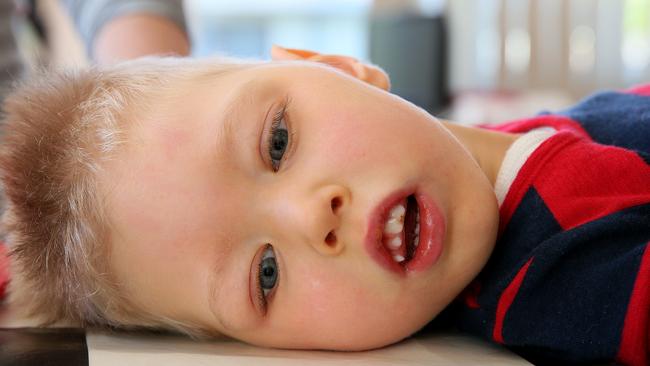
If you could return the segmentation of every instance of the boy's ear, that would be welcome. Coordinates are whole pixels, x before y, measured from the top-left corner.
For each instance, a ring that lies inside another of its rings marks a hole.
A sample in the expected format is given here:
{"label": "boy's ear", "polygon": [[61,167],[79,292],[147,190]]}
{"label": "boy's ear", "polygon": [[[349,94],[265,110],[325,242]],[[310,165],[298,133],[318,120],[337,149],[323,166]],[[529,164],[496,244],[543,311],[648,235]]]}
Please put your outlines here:
{"label": "boy's ear", "polygon": [[388,75],[380,68],[376,66],[363,63],[352,57],[339,55],[323,55],[319,53],[307,50],[284,48],[273,44],[271,51],[272,60],[278,61],[293,60],[303,60],[319,62],[334,67],[359,79],[389,92],[390,88],[390,81]]}

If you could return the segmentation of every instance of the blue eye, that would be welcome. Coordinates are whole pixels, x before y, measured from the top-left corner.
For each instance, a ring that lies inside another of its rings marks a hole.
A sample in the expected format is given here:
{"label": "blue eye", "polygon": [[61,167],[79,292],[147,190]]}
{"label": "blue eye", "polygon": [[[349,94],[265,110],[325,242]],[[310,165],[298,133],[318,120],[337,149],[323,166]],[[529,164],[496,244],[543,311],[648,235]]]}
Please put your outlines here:
{"label": "blue eye", "polygon": [[268,295],[275,287],[277,283],[278,273],[278,268],[273,247],[269,244],[265,248],[259,263],[258,280],[258,287],[265,301]]}
{"label": "blue eye", "polygon": [[274,171],[278,171],[280,167],[280,164],[288,146],[289,142],[289,133],[286,124],[284,120],[286,107],[276,114],[272,123],[269,135],[268,148],[269,155],[271,162]]}

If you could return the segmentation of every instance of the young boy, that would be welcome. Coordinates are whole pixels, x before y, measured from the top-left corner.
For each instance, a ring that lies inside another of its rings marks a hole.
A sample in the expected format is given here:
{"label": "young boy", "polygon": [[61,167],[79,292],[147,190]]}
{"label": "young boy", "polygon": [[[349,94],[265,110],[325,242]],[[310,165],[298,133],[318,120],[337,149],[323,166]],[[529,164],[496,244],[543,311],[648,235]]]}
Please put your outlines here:
{"label": "young boy", "polygon": [[4,222],[12,263],[11,300],[49,323],[64,319],[90,326],[173,328],[196,336],[226,335],[258,345],[288,348],[359,350],[384,346],[414,334],[447,307],[457,326],[512,348],[531,359],[592,362],[610,360],[641,365],[648,363],[650,283],[650,88],[596,95],[566,111],[488,128],[470,128],[440,121],[411,104],[387,92],[389,81],[381,71],[350,58],[275,48],[275,58],[299,60],[269,63],[150,59],[104,68],[49,75],[28,83],[8,98],[0,163],[7,200]]}

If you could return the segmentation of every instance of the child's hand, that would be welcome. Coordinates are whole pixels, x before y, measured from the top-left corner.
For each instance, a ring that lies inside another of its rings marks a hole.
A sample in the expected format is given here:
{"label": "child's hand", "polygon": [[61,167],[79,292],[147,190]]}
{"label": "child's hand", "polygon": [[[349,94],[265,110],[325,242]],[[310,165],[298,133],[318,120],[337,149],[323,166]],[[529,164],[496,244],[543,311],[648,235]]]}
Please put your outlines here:
{"label": "child's hand", "polygon": [[271,56],[273,60],[304,60],[320,62],[336,68],[359,79],[389,92],[390,86],[390,81],[388,76],[383,70],[376,66],[363,63],[354,58],[348,56],[334,55],[323,55],[316,52],[305,50],[284,48],[273,44],[271,51]]}

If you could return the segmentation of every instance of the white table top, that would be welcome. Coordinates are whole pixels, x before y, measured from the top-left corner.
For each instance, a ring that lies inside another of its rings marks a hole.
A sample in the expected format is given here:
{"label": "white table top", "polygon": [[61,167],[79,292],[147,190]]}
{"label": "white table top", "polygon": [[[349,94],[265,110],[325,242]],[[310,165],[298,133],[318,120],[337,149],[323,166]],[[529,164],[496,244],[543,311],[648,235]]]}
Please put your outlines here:
{"label": "white table top", "polygon": [[[223,340],[204,342],[196,341],[180,335],[129,333],[115,333],[100,331],[87,331],[86,336],[89,366],[107,366],[122,365],[139,366],[151,365],[162,366],[185,365],[257,365],[262,363],[266,366],[279,365],[326,365],[347,364],[351,361],[358,365],[530,365],[527,361],[502,347],[470,336],[438,331],[424,332],[399,343],[384,348],[362,352],[301,351],[270,349],[257,347],[233,340]],[[13,318],[8,310],[0,308],[0,328],[14,328],[34,325],[32,321]],[[0,344],[0,354],[4,345]]]}

